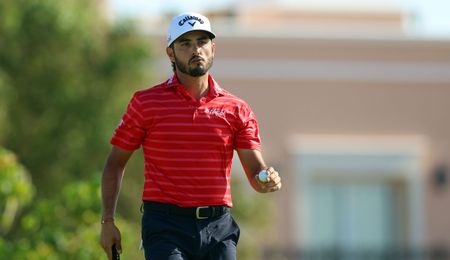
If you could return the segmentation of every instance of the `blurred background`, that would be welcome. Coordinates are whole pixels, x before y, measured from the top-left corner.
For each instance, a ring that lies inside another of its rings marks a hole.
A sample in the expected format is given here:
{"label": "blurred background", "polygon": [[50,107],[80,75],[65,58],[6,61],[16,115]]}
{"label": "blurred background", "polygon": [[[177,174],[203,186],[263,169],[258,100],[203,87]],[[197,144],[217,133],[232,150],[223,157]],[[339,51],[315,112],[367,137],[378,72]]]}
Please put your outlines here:
{"label": "blurred background", "polygon": [[[100,227],[100,174],[110,148],[109,140],[133,93],[166,80],[172,73],[165,51],[166,30],[171,17],[183,11],[198,11],[210,17],[216,36],[216,57],[212,73],[221,86],[244,99],[251,105],[259,120],[264,154],[267,163],[276,167],[283,177],[283,190],[275,194],[258,194],[249,187],[238,160],[234,162],[232,175],[234,204],[233,212],[242,230],[237,259],[446,259],[450,257],[450,199],[449,186],[450,148],[450,2],[443,0],[312,0],[214,1],[207,4],[203,1],[87,0],[0,0],[0,259],[105,259],[98,242]],[[143,180],[142,151],[136,151],[127,168],[118,205],[117,221],[123,237],[123,259],[145,259],[138,249],[140,237],[140,203]]]}

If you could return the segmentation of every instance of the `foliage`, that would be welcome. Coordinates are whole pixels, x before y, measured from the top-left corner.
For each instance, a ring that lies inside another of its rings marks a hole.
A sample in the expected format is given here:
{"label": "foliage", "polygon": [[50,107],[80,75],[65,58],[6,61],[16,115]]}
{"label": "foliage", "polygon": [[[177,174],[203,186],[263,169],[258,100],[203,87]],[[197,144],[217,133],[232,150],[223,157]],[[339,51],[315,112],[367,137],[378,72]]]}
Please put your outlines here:
{"label": "foliage", "polygon": [[[99,169],[102,164],[109,145],[108,140],[133,90],[142,87],[146,79],[145,67],[150,55],[148,43],[134,31],[132,25],[123,23],[112,28],[102,19],[94,5],[98,1],[19,0],[17,1],[0,1],[0,84],[8,87],[0,87],[0,92],[7,94],[6,104],[2,102],[6,110],[7,123],[0,123],[0,140],[3,145],[16,152],[30,171],[39,187],[46,186],[49,181],[57,185],[50,191],[58,190],[61,183],[88,176]],[[38,193],[45,193],[50,189],[39,189]]]}
{"label": "foliage", "polygon": [[1,139],[2,131],[2,127],[1,126],[2,122],[7,122],[7,117],[6,119],[7,111],[7,98],[10,92],[7,77],[0,69],[0,141]]}
{"label": "foliage", "polygon": [[[108,141],[133,91],[144,86],[148,79],[146,70],[150,55],[150,44],[136,32],[131,23],[122,23],[112,26],[105,21],[97,8],[98,1],[80,0],[59,1],[55,0],[18,0],[14,1],[0,1],[0,144],[15,152],[28,170],[28,176],[20,165],[17,170],[0,173],[0,213],[2,224],[0,244],[0,259],[100,259],[105,256],[98,243],[100,210],[98,191],[98,178],[109,147]],[[124,258],[138,259],[139,226],[119,217],[118,224],[124,236]],[[13,184],[21,187],[28,184],[27,192],[14,194],[9,191]],[[22,194],[18,203],[8,203],[18,196]],[[9,153],[1,158],[16,158]],[[31,176],[35,186],[31,186]],[[6,207],[15,209],[5,211]]]}
{"label": "foliage", "polygon": [[[104,253],[98,243],[98,239],[100,227],[99,221],[100,209],[100,190],[99,177],[91,180],[74,182],[65,186],[62,193],[50,199],[38,199],[33,202],[33,207],[17,216],[16,232],[12,234],[3,233],[0,243],[0,258],[5,259],[99,259],[104,258]],[[3,205],[16,198],[20,209],[29,203],[33,195],[33,187],[23,167],[17,163],[13,154],[0,149],[0,212],[4,217],[8,209]],[[123,236],[127,238],[124,242],[124,252],[130,258],[136,259],[141,254],[137,250],[139,238],[135,231],[137,227],[124,221],[119,220],[118,224],[122,230]]]}
{"label": "foliage", "polygon": [[23,208],[30,203],[34,193],[34,188],[28,175],[23,166],[18,163],[15,155],[12,153],[0,147],[0,235],[6,236],[13,226],[15,218]]}

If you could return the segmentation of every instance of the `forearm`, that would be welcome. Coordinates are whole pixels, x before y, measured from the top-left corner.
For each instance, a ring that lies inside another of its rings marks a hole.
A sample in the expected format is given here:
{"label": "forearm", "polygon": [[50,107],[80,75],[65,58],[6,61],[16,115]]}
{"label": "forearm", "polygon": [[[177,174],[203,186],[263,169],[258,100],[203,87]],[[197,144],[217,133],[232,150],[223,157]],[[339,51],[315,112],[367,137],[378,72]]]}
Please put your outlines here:
{"label": "forearm", "polygon": [[256,177],[259,171],[267,169],[267,166],[264,161],[260,152],[258,151],[248,150],[242,149],[237,151],[245,173],[252,188],[261,193],[267,192],[261,185],[261,184]]}
{"label": "forearm", "polygon": [[102,201],[102,219],[106,220],[109,219],[114,219],[114,215],[115,211],[120,190],[121,183],[124,170],[124,168],[107,164],[103,172],[101,185]]}
{"label": "forearm", "polygon": [[123,149],[113,146],[111,151],[106,161],[105,166],[103,172],[101,184],[102,202],[102,217],[105,221],[105,219],[113,219],[118,198],[122,179],[126,163],[132,154],[132,151],[123,150]]}

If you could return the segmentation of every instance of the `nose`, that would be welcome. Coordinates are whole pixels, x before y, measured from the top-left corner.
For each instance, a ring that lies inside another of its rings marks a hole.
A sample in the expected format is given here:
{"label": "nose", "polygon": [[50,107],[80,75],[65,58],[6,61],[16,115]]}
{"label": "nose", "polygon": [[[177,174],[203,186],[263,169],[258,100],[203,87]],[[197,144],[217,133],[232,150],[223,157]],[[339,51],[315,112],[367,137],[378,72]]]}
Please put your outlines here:
{"label": "nose", "polygon": [[198,44],[193,44],[193,53],[194,55],[198,55],[200,54],[201,46]]}

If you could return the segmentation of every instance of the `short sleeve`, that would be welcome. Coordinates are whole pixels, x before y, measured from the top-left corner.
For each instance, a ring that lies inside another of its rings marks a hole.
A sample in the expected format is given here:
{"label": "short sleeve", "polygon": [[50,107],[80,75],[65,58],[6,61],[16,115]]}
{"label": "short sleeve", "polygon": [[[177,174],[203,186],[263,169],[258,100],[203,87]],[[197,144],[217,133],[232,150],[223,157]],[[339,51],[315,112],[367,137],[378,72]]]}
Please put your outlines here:
{"label": "short sleeve", "polygon": [[141,104],[138,98],[138,94],[136,93],[131,100],[128,105],[126,113],[123,116],[120,122],[116,128],[112,137],[110,141],[111,144],[130,151],[138,149],[143,142],[146,132],[144,126],[144,120],[142,114]]}
{"label": "short sleeve", "polygon": [[235,136],[234,149],[250,149],[261,150],[261,142],[259,134],[259,129],[257,121],[255,116],[250,107],[247,104],[240,113],[240,121],[242,122]]}

